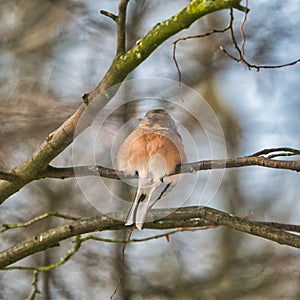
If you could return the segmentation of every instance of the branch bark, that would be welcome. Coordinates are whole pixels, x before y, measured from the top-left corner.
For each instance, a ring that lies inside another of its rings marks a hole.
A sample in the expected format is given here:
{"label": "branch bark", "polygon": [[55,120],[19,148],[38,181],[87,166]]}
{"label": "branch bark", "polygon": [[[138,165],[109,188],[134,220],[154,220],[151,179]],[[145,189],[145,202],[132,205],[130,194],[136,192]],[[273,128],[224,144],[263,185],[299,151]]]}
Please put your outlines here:
{"label": "branch bark", "polygon": [[[193,227],[195,228],[211,226],[225,226],[236,230],[254,235],[282,244],[297,248],[300,248],[300,236],[270,226],[272,223],[265,224],[264,222],[253,221],[243,218],[238,217],[222,211],[207,207],[188,207],[180,208],[175,211],[172,209],[155,209],[150,212],[148,218],[149,222],[145,224],[145,229],[166,229],[182,227],[189,228]],[[33,254],[54,246],[58,246],[60,242],[68,238],[90,232],[101,231],[125,229],[124,221],[119,221],[125,218],[127,212],[119,212],[114,214],[114,218],[103,215],[71,222],[65,225],[54,228],[23,241],[0,253],[0,270],[9,265]],[[295,228],[300,226],[290,224],[291,228]],[[169,213],[169,216],[159,219]]]}
{"label": "branch bark", "polygon": [[[190,163],[179,166],[172,175],[182,173],[194,173],[198,171],[218,169],[243,167],[252,166],[260,166],[270,168],[289,170],[299,172],[300,170],[300,161],[294,160],[279,160],[274,158],[279,156],[294,155],[300,155],[300,150],[288,148],[274,148],[272,149],[264,149],[250,156],[216,160],[207,160]],[[101,177],[119,180],[121,178],[125,178],[129,179],[129,177],[118,171],[100,166],[79,166],[63,168],[58,168],[51,166],[47,166],[49,167],[39,174],[41,178],[51,178],[62,179],[78,177],[93,176],[101,176]],[[270,154],[279,151],[286,151],[283,153],[277,154]],[[261,156],[269,154],[268,157]],[[134,177],[130,176],[130,178],[137,178],[137,176]]]}
{"label": "branch bark", "polygon": [[126,49],[126,13],[127,7],[129,0],[121,0],[119,6],[119,14],[117,19],[118,31],[117,51],[117,55],[120,55],[125,53]]}

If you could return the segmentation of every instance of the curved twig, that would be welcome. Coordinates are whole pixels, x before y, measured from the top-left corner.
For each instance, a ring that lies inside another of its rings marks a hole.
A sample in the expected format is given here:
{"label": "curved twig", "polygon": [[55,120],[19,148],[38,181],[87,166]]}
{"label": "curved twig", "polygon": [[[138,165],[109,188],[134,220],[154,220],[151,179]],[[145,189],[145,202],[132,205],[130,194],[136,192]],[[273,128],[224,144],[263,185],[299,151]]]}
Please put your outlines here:
{"label": "curved twig", "polygon": [[[233,60],[237,62],[241,62],[248,70],[255,69],[259,72],[261,68],[262,69],[275,69],[284,68],[290,66],[292,66],[300,62],[300,59],[297,59],[291,62],[286,63],[277,65],[259,65],[248,62],[245,57],[245,48],[246,38],[245,34],[244,29],[247,19],[247,15],[248,11],[245,11],[245,16],[242,22],[240,29],[242,37],[242,45],[240,49],[240,47],[235,36],[234,30],[233,26],[230,27],[231,37],[234,47],[239,55],[237,57],[231,54],[222,46],[219,47],[219,50],[223,52],[226,56]],[[233,23],[234,17],[233,10],[231,7],[230,11],[231,19]],[[246,1],[246,8],[248,5],[248,1]]]}

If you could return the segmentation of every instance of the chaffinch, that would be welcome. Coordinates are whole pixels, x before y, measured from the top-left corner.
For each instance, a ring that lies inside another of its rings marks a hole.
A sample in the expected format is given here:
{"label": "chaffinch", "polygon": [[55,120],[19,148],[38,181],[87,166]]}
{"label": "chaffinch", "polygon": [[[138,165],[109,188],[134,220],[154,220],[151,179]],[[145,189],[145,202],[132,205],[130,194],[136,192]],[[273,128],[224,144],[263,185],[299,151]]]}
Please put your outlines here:
{"label": "chaffinch", "polygon": [[181,176],[177,175],[164,178],[166,176],[174,172],[177,166],[187,161],[180,135],[177,131],[175,123],[169,114],[164,109],[155,109],[147,112],[143,118],[139,119],[140,123],[138,128],[133,131],[125,140],[120,147],[117,157],[116,166],[118,170],[123,172],[128,175],[139,175],[138,187],[134,201],[125,220],[125,225],[130,225],[135,224],[138,229],[142,230],[148,210],[149,203],[153,192],[161,183],[174,185]]}

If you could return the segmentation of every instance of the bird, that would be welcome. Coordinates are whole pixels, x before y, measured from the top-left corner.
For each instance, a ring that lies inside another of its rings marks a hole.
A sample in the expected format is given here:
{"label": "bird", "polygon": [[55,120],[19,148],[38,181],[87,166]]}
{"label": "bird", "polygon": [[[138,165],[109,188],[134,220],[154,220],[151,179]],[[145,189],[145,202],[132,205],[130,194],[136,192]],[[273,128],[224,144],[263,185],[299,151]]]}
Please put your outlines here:
{"label": "bird", "polygon": [[128,226],[134,224],[137,229],[142,230],[147,215],[152,194],[157,187],[162,184],[168,185],[175,185],[181,175],[164,177],[174,172],[177,166],[187,162],[181,137],[177,130],[175,122],[166,110],[162,109],[152,109],[147,112],[144,117],[139,119],[139,126],[132,132],[127,137],[121,145],[117,154],[116,165],[117,170],[125,173],[123,174],[133,176],[138,175],[138,188],[132,205],[125,220],[125,225]]}

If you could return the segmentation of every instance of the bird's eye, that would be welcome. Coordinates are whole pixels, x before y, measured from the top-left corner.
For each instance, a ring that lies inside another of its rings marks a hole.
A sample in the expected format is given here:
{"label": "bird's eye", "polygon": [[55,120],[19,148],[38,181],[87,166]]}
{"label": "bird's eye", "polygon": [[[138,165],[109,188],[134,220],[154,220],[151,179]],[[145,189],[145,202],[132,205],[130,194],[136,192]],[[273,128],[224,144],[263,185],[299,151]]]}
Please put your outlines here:
{"label": "bird's eye", "polygon": [[158,122],[159,120],[160,119],[156,117],[152,119],[154,123],[155,122]]}

